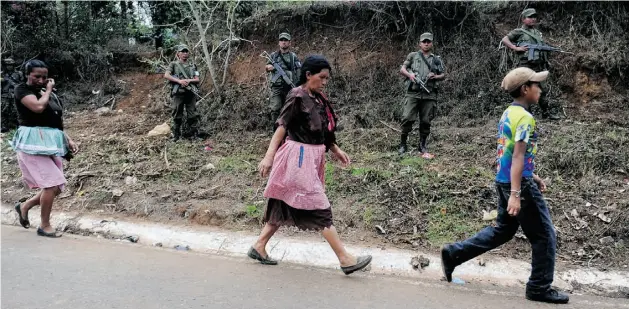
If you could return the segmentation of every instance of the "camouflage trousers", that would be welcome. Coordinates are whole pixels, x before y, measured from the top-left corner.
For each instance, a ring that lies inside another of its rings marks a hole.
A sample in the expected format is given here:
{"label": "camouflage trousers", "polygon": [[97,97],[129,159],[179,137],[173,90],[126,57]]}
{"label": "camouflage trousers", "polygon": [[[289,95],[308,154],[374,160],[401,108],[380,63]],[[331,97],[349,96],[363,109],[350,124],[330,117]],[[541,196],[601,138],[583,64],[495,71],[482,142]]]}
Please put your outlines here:
{"label": "camouflage trousers", "polygon": [[3,97],[1,99],[1,113],[0,117],[1,121],[1,131],[4,132],[17,128],[18,124],[18,117],[13,98]]}
{"label": "camouflage trousers", "polygon": [[285,88],[278,87],[272,87],[270,90],[269,102],[269,106],[271,115],[271,121],[274,123],[279,117],[281,110],[285,103],[286,97],[291,88],[283,87]]}
{"label": "camouflage trousers", "polygon": [[198,133],[199,125],[199,116],[196,109],[196,97],[193,93],[189,91],[183,94],[174,95],[172,98],[172,121],[173,119],[172,132],[176,137],[181,136],[181,128],[184,118],[184,114],[187,121],[186,124],[189,130],[189,135],[195,135]]}
{"label": "camouflage trousers", "polygon": [[430,134],[431,122],[435,116],[436,100],[432,99],[422,99],[406,96],[403,108],[402,123],[401,123],[403,135],[408,135],[412,130],[413,125],[419,115],[420,124],[419,128],[420,136],[426,137]]}

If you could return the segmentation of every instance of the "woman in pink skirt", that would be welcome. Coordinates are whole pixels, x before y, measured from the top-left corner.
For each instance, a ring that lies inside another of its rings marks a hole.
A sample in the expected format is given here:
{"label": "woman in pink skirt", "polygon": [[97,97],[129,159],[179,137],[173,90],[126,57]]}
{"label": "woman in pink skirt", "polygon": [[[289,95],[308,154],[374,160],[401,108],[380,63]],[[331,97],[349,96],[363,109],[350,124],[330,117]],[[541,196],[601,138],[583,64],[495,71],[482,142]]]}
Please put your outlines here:
{"label": "woman in pink skirt", "polygon": [[371,262],[371,256],[355,257],[346,251],[333,224],[331,207],[324,190],[325,157],[328,150],[345,166],[350,164],[350,157],[337,146],[335,135],[337,118],[323,91],[330,77],[331,67],[324,57],[316,55],[307,57],[301,68],[300,86],[292,89],[288,95],[280,116],[276,123],[277,127],[265,156],[259,165],[259,170],[262,177],[270,176],[263,196],[269,199],[264,216],[265,225],[257,241],[248,252],[248,256],[267,265],[276,265],[277,261],[270,259],[265,249],[269,240],[282,225],[292,225],[304,230],[319,230],[330,245],[338,258],[342,271],[347,275],[364,268]]}
{"label": "woman in pink skirt", "polygon": [[26,65],[27,82],[15,87],[15,103],[18,114],[19,127],[11,143],[17,154],[18,163],[21,170],[24,182],[32,189],[39,188],[40,192],[30,199],[23,203],[17,203],[14,208],[18,214],[20,224],[25,228],[29,228],[28,212],[33,206],[41,205],[41,224],[37,231],[38,235],[48,237],[60,237],[50,223],[50,216],[54,199],[62,190],[66,182],[63,171],[62,157],[69,158],[78,151],[78,147],[63,131],[62,104],[53,92],[54,80],[48,78],[48,69],[44,62],[37,60],[31,60]]}

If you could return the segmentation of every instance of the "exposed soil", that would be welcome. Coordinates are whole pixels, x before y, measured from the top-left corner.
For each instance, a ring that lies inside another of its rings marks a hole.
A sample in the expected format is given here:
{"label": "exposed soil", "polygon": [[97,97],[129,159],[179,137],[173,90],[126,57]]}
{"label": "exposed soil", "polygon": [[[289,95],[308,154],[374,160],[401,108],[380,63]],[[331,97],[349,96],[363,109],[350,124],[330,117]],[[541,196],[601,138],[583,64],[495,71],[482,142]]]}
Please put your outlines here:
{"label": "exposed soil", "polygon": [[[270,140],[270,122],[266,113],[266,79],[260,52],[274,50],[270,37],[285,24],[300,18],[330,24],[335,27],[311,26],[295,21],[294,44],[300,56],[317,52],[326,54],[334,67],[329,93],[346,128],[338,134],[340,146],[352,157],[353,166],[346,169],[331,161],[326,165],[326,189],[334,208],[335,224],[344,239],[377,246],[436,251],[443,243],[464,239],[492,222],[482,220],[483,212],[495,209],[496,194],[493,189],[496,121],[510,99],[496,89],[500,78],[496,64],[475,60],[500,57],[491,44],[463,49],[465,32],[487,26],[471,17],[465,27],[454,24],[444,31],[454,37],[438,47],[449,69],[429,147],[438,156],[429,162],[413,155],[397,156],[399,106],[402,100],[401,81],[396,72],[410,48],[390,48],[404,45],[400,34],[385,36],[359,24],[360,18],[366,18],[376,30],[380,16],[354,14],[345,20],[331,18],[338,13],[331,9],[322,14],[287,15],[280,11],[269,14],[267,28],[252,26],[250,39],[257,44],[241,46],[233,59],[223,102],[211,96],[199,106],[205,127],[212,135],[208,141],[169,142],[167,136],[147,137],[147,133],[156,126],[169,121],[168,90],[162,76],[130,68],[113,77],[111,94],[82,93],[80,99],[66,119],[68,133],[81,143],[82,152],[66,165],[67,189],[56,202],[56,209],[103,213],[118,217],[218,226],[229,229],[257,231],[261,226],[265,180],[257,175],[256,167]],[[552,99],[562,106],[568,118],[556,123],[539,120],[538,173],[547,180],[550,189],[545,193],[558,234],[558,258],[564,265],[626,269],[629,238],[629,113],[626,89],[619,88],[619,77],[596,68],[603,60],[590,58],[586,49],[573,58],[564,55],[553,58],[562,64],[553,82]],[[15,159],[7,145],[10,134],[2,137],[2,201],[11,202],[30,197],[34,192],[23,188]],[[526,241],[520,234],[495,254],[529,260],[531,251]],[[493,42],[517,24],[505,22],[481,31],[478,38]],[[112,96],[117,102],[113,111],[96,115],[95,108],[112,105]],[[576,66],[578,58],[587,60],[588,68]],[[213,87],[206,81],[201,88],[208,94]],[[555,32],[553,37],[567,44],[568,40]],[[612,243],[600,243],[604,237],[611,237]],[[463,11],[443,12],[452,17]],[[414,145],[418,136],[411,136]]]}
{"label": "exposed soil", "polygon": [[[128,95],[117,104],[119,111],[99,115],[91,111],[76,112],[67,119],[68,133],[81,142],[82,153],[66,165],[68,189],[57,202],[58,209],[86,212],[104,212],[113,216],[143,218],[162,222],[177,221],[255,231],[259,228],[265,201],[262,195],[266,181],[257,175],[255,168],[265,149],[270,134],[251,132],[243,133],[236,139],[227,132],[215,135],[208,141],[170,143],[166,137],[146,137],[147,132],[156,125],[168,121],[168,111],[147,95],[164,85],[155,76],[132,73],[118,77],[131,87]],[[459,128],[450,126],[447,118],[436,121],[432,147],[438,158],[429,162],[412,155],[400,157],[393,150],[398,133],[388,127],[369,129],[348,129],[339,134],[341,144],[353,158],[353,167],[344,170],[331,161],[326,168],[328,194],[333,204],[336,225],[346,240],[364,242],[376,246],[436,250],[441,244],[470,236],[489,222],[481,221],[483,212],[495,208],[495,195],[493,190],[494,120],[489,120],[484,124]],[[611,235],[618,243],[627,242],[626,231],[629,179],[624,170],[607,170],[606,166],[621,166],[620,157],[606,149],[620,149],[629,142],[625,129],[595,123],[585,124],[569,120],[557,124],[541,122],[540,130],[544,137],[540,143],[539,170],[551,185],[546,194],[559,235],[559,259],[567,264],[597,266],[604,268],[623,268],[627,260],[621,257],[626,251],[621,245],[599,245],[598,238]],[[2,198],[6,202],[27,198],[33,193],[22,187],[14,157],[8,155],[3,157]],[[501,249],[498,255],[527,259],[531,253],[521,234]],[[560,148],[568,145],[587,148],[587,153],[563,153]],[[597,132],[595,140],[579,141],[581,134]],[[556,170],[571,170],[574,177],[557,174]],[[114,197],[114,189],[124,190],[123,196]],[[211,151],[203,150],[207,142],[213,146]],[[3,153],[10,153],[4,142]]]}

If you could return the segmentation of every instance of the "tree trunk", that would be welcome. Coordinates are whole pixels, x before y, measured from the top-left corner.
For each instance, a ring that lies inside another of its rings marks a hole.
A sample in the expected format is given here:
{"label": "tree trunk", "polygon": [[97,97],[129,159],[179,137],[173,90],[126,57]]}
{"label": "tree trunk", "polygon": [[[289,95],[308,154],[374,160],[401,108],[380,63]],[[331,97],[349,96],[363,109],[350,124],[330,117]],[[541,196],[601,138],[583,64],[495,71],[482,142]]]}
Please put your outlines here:
{"label": "tree trunk", "polygon": [[238,0],[234,6],[230,16],[229,14],[229,19],[228,24],[229,29],[228,48],[225,58],[224,69],[223,73],[221,87],[225,84],[227,76],[229,62],[229,58],[231,54],[231,44],[234,36],[233,35],[233,25],[235,17],[235,12],[240,2],[240,0]]}
{"label": "tree trunk", "polygon": [[69,39],[69,25],[70,21],[69,16],[69,9],[68,4],[69,6],[69,1],[65,1],[63,2],[64,6],[64,10],[65,28],[65,38],[68,39]]}
{"label": "tree trunk", "polygon": [[201,18],[199,12],[195,7],[192,1],[189,0],[188,3],[192,11],[196,26],[197,26],[199,33],[205,60],[207,64],[210,75],[214,88],[219,96],[222,97],[222,92],[220,86],[217,82],[215,69],[212,63],[212,58],[208,49],[207,42],[204,29],[201,22]]}
{"label": "tree trunk", "polygon": [[57,36],[57,40],[60,40],[62,36],[61,29],[62,26],[61,25],[59,17],[57,4],[55,2],[54,7],[54,13],[56,21],[55,28],[56,28]]}
{"label": "tree trunk", "polygon": [[126,22],[127,16],[127,8],[126,1],[120,1],[121,13],[122,20],[125,20]]}

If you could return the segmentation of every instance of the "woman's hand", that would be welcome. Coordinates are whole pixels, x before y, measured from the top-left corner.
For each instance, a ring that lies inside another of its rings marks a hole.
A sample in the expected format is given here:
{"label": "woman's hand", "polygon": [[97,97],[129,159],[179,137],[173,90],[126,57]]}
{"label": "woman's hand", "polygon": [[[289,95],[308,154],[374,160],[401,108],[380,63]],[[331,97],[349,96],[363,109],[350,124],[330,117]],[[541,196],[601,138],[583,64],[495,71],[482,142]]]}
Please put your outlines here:
{"label": "woman's hand", "polygon": [[46,81],[48,81],[46,85],[46,90],[50,92],[51,91],[53,90],[55,83],[54,79],[50,78]]}
{"label": "woman's hand", "polygon": [[348,167],[351,163],[350,157],[336,145],[335,145],[329,150],[331,150],[335,157],[337,159],[342,163],[343,167]]}
{"label": "woman's hand", "polygon": [[68,145],[71,151],[75,154],[79,152],[79,148],[77,143],[76,143],[71,139],[68,138]]}
{"label": "woman's hand", "polygon": [[264,156],[266,157],[259,163],[258,168],[259,172],[261,177],[267,177],[272,167],[273,161],[273,157]]}

